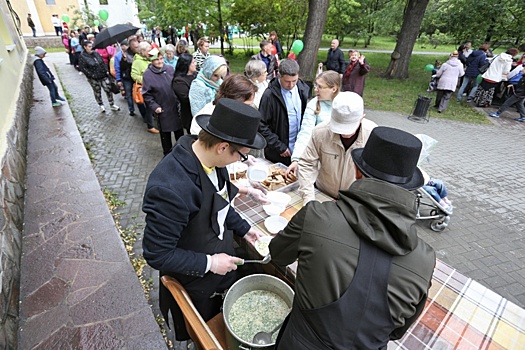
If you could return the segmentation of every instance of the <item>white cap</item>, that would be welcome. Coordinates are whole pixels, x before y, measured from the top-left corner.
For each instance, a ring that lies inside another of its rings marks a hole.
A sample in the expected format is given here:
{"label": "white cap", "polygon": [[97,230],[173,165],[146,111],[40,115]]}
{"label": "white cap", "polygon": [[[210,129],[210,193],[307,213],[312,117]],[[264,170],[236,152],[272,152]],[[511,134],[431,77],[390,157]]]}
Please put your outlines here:
{"label": "white cap", "polygon": [[45,49],[39,46],[37,46],[33,49],[35,50],[35,54],[38,55],[42,55],[46,53],[47,53]]}
{"label": "white cap", "polygon": [[340,92],[334,99],[332,103],[332,109],[330,123],[330,130],[335,133],[343,135],[353,135],[357,130],[364,115],[364,103],[362,97],[356,93],[352,92]]}

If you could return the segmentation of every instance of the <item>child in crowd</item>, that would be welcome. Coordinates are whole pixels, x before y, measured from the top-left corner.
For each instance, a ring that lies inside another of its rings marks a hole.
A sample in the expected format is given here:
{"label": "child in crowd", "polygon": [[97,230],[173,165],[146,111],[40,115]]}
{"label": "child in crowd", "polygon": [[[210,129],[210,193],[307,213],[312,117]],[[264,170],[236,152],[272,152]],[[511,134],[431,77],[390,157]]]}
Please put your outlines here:
{"label": "child in crowd", "polygon": [[438,60],[436,60],[434,64],[434,68],[432,71],[431,79],[429,85],[427,89],[427,92],[431,92],[436,90],[439,79],[439,78],[436,77],[436,74],[439,69],[440,68],[442,63]]}
{"label": "child in crowd", "polygon": [[54,83],[55,78],[50,70],[43,60],[46,54],[46,50],[39,46],[35,46],[35,54],[33,58],[33,64],[38,76],[41,83],[49,89],[51,101],[53,107],[58,107],[62,105],[59,101],[65,101],[65,98],[61,97],[58,92],[58,88],[55,82]]}
{"label": "child in crowd", "polygon": [[425,184],[422,187],[427,193],[431,195],[433,199],[437,202],[447,211],[452,212],[453,207],[452,202],[448,198],[448,192],[442,180],[438,179],[432,178],[422,169],[420,169],[424,177]]}

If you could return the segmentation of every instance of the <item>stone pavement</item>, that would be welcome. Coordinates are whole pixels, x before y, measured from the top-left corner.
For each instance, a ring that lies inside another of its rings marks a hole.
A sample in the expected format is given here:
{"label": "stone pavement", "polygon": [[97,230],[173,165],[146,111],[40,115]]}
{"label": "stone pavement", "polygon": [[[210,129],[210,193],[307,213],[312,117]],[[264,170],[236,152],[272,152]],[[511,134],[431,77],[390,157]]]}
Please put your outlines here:
{"label": "stone pavement", "polygon": [[21,268],[19,339],[18,349],[78,349],[82,348],[103,349],[167,349],[118,233],[71,112],[67,105],[57,108],[51,106],[48,89],[42,85],[34,73],[35,80],[32,107],[29,120],[28,137],[27,171]]}
{"label": "stone pavement", "polygon": [[[525,230],[525,192],[521,182],[525,169],[525,123],[514,122],[508,113],[499,119],[490,118],[492,125],[476,125],[431,118],[429,123],[421,124],[409,121],[405,115],[374,111],[374,105],[367,105],[367,117],[380,125],[392,126],[414,133],[424,133],[439,141],[430,157],[431,162],[423,167],[434,177],[443,179],[448,188],[455,207],[449,226],[441,233],[432,232],[428,227],[428,222],[421,222],[421,236],[435,248],[438,258],[521,307],[525,307],[525,242],[523,237]],[[65,53],[48,54],[47,63],[54,62],[65,90],[71,95],[70,105],[85,143],[89,143],[95,167],[102,189],[107,188],[117,193],[118,198],[126,202],[126,206],[119,209],[121,226],[134,228],[139,238],[134,253],[141,254],[140,240],[144,219],[141,209],[142,196],[148,175],[162,157],[162,153],[159,136],[148,133],[140,116],[129,117],[124,99],[116,95],[116,102],[121,108],[120,112],[99,113],[93,94],[84,76],[80,76],[68,63]],[[146,268],[145,276],[153,278],[154,286],[150,302],[154,312],[158,314],[157,299],[158,278],[155,271]]]}

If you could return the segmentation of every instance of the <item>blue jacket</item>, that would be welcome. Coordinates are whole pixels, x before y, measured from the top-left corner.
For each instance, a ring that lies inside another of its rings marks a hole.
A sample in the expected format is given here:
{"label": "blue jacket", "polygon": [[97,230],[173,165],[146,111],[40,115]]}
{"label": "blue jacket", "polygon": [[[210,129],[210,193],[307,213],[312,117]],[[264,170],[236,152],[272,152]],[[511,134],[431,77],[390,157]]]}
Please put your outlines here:
{"label": "blue jacket", "polygon": [[483,66],[487,61],[487,57],[484,51],[480,50],[476,50],[471,53],[467,59],[467,68],[465,72],[465,76],[470,77],[476,77],[480,74],[479,69],[479,67]]}
{"label": "blue jacket", "polygon": [[40,80],[43,85],[48,85],[53,83],[54,77],[47,65],[44,63],[43,59],[37,56],[34,56],[34,60],[33,64],[36,70],[38,76]]}

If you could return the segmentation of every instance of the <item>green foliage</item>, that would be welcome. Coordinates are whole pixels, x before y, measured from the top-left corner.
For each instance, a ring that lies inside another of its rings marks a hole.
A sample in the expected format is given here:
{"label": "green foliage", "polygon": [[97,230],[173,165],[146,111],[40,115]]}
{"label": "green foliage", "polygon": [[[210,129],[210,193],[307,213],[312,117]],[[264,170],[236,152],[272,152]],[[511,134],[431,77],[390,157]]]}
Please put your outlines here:
{"label": "green foliage", "polygon": [[308,4],[308,0],[275,0],[271,2],[260,0],[238,0],[232,8],[231,14],[233,22],[240,23],[241,27],[251,36],[258,38],[260,40],[265,38],[268,33],[274,30],[277,32],[283,47],[289,47],[294,39],[303,34],[306,25]]}
{"label": "green foliage", "polygon": [[523,11],[523,3],[510,0],[493,1],[489,0],[463,0],[459,1],[445,0],[433,0],[428,7],[421,31],[427,33],[434,33],[436,29],[454,39],[457,45],[470,40],[475,48],[486,41],[491,41],[493,49],[502,46],[515,46],[520,44],[524,36],[522,28],[525,23],[525,11]]}

